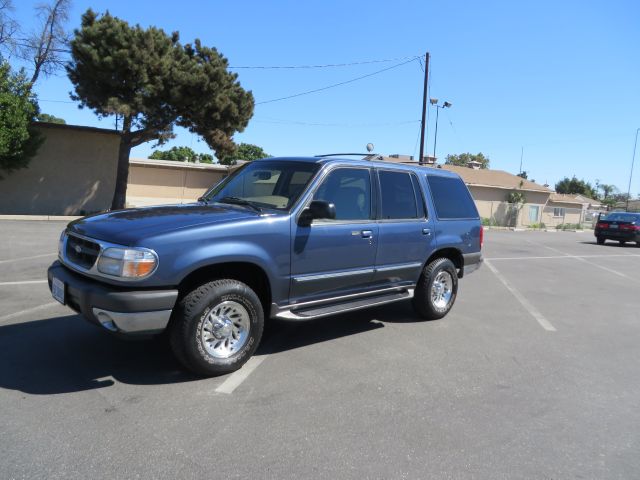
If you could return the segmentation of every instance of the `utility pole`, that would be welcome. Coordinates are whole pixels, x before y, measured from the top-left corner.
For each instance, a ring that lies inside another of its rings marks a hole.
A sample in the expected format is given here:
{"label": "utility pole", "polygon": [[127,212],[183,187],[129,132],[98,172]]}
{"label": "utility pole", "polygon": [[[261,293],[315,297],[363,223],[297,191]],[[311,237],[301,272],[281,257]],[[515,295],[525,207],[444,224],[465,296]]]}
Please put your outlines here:
{"label": "utility pole", "polygon": [[523,155],[523,145],[521,148],[521,153],[520,164],[519,173],[520,175],[523,171],[522,169]]}
{"label": "utility pole", "polygon": [[420,145],[419,156],[419,164],[422,165],[423,163],[424,151],[424,147],[426,127],[426,120],[427,98],[429,66],[430,55],[428,51],[425,55],[425,74],[424,78],[423,99],[422,115],[421,128]]}
{"label": "utility pole", "polygon": [[638,133],[640,132],[640,128],[637,128],[635,138],[631,168],[629,183],[626,202],[626,206],[625,211],[628,211],[631,191],[631,186],[634,166],[636,150],[638,138]]}

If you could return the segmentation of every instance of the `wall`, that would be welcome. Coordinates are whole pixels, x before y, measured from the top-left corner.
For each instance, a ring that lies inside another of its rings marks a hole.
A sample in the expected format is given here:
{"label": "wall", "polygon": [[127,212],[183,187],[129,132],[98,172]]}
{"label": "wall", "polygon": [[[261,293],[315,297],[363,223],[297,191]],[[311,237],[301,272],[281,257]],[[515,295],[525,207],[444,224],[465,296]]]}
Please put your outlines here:
{"label": "wall", "polygon": [[[468,186],[470,191],[478,209],[481,218],[491,219],[492,225],[502,226],[515,226],[521,227],[540,222],[544,206],[548,199],[550,192],[544,192],[524,191],[526,202],[517,214],[517,223],[514,225],[513,218],[512,206],[505,201],[507,194],[513,190],[491,187]],[[536,222],[531,221],[529,214],[529,206],[539,206],[538,219]]]}
{"label": "wall", "polygon": [[[549,202],[547,206],[545,207],[543,215],[543,221],[547,227],[553,227],[562,224],[577,224],[583,222],[583,212],[582,207],[572,203],[553,202]],[[565,208],[564,215],[559,217],[554,217],[554,208]]]}
{"label": "wall", "polygon": [[8,175],[3,173],[4,179],[0,181],[0,214],[69,215],[84,214],[104,210],[110,207],[115,185],[119,136],[115,131],[86,127],[41,123],[36,126],[46,139],[27,169],[18,170]]}
{"label": "wall", "polygon": [[194,201],[228,174],[229,168],[220,165],[198,164],[171,161],[140,159],[131,159],[126,204],[131,207],[164,204],[187,203]]}

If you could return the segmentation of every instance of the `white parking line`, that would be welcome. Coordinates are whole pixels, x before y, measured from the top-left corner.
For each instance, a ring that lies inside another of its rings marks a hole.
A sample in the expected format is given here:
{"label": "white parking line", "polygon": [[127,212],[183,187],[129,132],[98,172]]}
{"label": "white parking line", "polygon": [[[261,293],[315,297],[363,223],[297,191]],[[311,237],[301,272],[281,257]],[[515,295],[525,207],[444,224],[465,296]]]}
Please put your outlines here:
{"label": "white parking line", "polygon": [[485,263],[487,266],[513,295],[527,311],[540,325],[544,330],[555,332],[556,328],[514,287],[507,280],[495,267],[491,262],[485,259]]}
{"label": "white parking line", "polygon": [[[634,278],[627,275],[616,270],[588,261],[584,257],[571,255],[549,246],[528,241],[528,243],[540,245],[547,249],[561,254],[565,257],[574,259],[608,272],[631,281],[638,283],[639,281]],[[636,256],[635,254],[629,255],[618,255],[621,256]],[[605,255],[608,256],[613,256],[611,255]]]}
{"label": "white parking line", "polygon": [[32,256],[15,258],[12,259],[0,260],[0,264],[19,261],[46,257],[55,256],[58,254],[56,253],[49,253],[45,254],[37,255]]}
{"label": "white parking line", "polygon": [[498,260],[527,260],[550,259],[580,258],[582,259],[589,258],[597,258],[620,257],[636,257],[640,258],[640,254],[621,254],[599,255],[572,255],[563,253],[562,255],[538,256],[505,257],[491,257],[486,259],[493,261]]}
{"label": "white parking line", "polygon": [[260,355],[262,356],[251,357],[243,367],[232,374],[220,385],[214,391],[218,393],[231,394],[240,385],[244,382],[249,375],[269,356],[267,355]]}
{"label": "white parking line", "polygon": [[0,282],[0,286],[20,285],[37,284],[43,284],[48,282],[46,279],[44,280],[34,280],[18,281],[4,282]]}
{"label": "white parking line", "polygon": [[0,323],[15,318],[25,315],[48,309],[57,305],[61,304],[57,302],[51,302],[46,304],[45,304],[34,307],[17,312],[0,317]]}

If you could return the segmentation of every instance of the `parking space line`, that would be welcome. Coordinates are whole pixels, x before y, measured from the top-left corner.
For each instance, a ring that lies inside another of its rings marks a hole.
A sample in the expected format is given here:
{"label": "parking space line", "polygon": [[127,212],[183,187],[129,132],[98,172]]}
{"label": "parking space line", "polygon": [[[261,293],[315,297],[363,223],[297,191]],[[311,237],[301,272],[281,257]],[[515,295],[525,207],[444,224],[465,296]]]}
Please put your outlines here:
{"label": "parking space line", "polygon": [[22,257],[10,259],[0,260],[0,264],[33,259],[48,257],[57,255],[57,253],[46,253],[48,254],[43,254],[25,257]]}
{"label": "parking space line", "polygon": [[224,382],[215,389],[215,392],[219,393],[230,394],[239,386],[243,383],[246,379],[269,355],[263,355],[261,356],[255,356],[249,359],[243,367],[230,375]]}
{"label": "parking space line", "polygon": [[507,257],[490,257],[486,259],[493,261],[508,260],[527,260],[550,259],[555,259],[578,258],[597,258],[620,257],[636,257],[640,258],[640,254],[629,254],[589,255],[572,255],[563,253],[562,255],[536,256]]}
{"label": "parking space line", "polygon": [[45,279],[41,279],[39,280],[34,280],[18,281],[4,282],[0,282],[0,286],[20,285],[37,284],[41,284],[49,282]]}
{"label": "parking space line", "polygon": [[511,285],[508,281],[495,267],[491,262],[485,259],[485,263],[489,269],[493,272],[500,281],[505,286],[527,311],[539,324],[542,328],[548,331],[555,332],[556,328],[545,318],[543,314],[536,309],[516,288]]}
{"label": "parking space line", "polygon": [[0,323],[15,318],[25,315],[48,309],[52,307],[61,304],[57,302],[51,302],[49,303],[23,310],[10,314],[0,317]]}
{"label": "parking space line", "polygon": [[[574,259],[608,272],[636,283],[640,283],[640,281],[636,280],[636,279],[616,270],[591,262],[582,257],[569,254],[555,248],[545,245],[541,244],[537,244],[533,242],[527,241],[529,243],[533,244],[540,245],[547,249],[561,254],[565,257]],[[620,255],[626,257],[631,255]]]}

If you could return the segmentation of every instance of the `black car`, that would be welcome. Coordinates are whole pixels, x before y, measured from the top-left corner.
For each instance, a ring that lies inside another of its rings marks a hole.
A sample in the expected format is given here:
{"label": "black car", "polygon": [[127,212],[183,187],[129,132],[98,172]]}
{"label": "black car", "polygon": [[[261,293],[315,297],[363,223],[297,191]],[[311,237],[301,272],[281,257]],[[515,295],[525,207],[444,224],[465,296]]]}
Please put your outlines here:
{"label": "black car", "polygon": [[600,217],[596,225],[594,233],[598,244],[604,244],[606,240],[613,240],[618,241],[622,246],[627,242],[634,242],[640,247],[640,213],[618,212],[612,212],[604,216]]}

